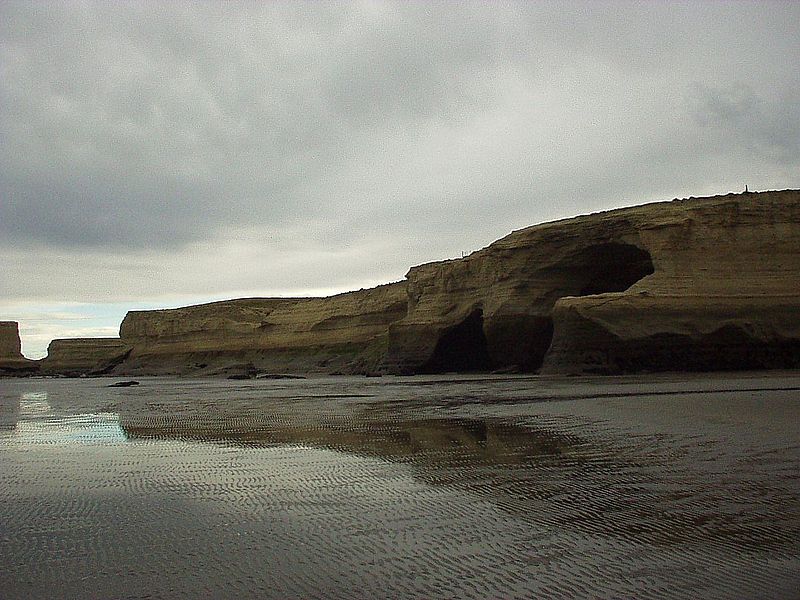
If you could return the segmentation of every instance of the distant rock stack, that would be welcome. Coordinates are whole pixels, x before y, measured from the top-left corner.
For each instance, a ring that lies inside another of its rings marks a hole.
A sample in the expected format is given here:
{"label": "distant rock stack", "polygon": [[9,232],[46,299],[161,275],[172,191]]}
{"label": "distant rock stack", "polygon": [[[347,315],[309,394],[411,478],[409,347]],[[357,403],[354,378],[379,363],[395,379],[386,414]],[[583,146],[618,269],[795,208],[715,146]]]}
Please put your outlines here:
{"label": "distant rock stack", "polygon": [[19,334],[19,326],[17,322],[13,321],[0,321],[0,375],[21,375],[30,374],[38,370],[38,365],[36,361],[26,359],[21,352],[21,342]]}
{"label": "distant rock stack", "polygon": [[18,323],[14,321],[0,321],[0,360],[18,360],[22,358],[21,349],[21,343],[19,335],[19,330]]}

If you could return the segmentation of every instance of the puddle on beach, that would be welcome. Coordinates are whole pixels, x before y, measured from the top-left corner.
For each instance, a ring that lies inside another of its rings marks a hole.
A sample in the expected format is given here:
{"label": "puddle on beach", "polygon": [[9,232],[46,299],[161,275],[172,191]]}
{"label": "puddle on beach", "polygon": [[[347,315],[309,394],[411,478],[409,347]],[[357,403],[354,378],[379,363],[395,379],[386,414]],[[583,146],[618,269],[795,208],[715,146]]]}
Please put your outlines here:
{"label": "puddle on beach", "polygon": [[362,597],[369,598],[492,597],[797,598],[800,573],[800,375],[594,379],[541,379],[530,377],[333,378],[283,381],[244,381],[145,379],[135,388],[107,388],[108,380],[0,380],[0,589],[4,598]]}

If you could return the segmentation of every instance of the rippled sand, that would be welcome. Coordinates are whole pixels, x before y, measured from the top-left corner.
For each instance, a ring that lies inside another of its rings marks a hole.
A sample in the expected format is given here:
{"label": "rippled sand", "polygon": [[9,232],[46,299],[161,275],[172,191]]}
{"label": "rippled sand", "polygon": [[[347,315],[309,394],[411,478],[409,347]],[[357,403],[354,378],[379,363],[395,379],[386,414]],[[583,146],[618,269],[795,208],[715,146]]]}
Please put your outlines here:
{"label": "rippled sand", "polygon": [[0,380],[0,597],[5,598],[362,598],[800,598],[800,374],[784,375],[597,379],[477,378],[410,378],[229,381],[142,379],[140,387],[108,388],[109,380]]}

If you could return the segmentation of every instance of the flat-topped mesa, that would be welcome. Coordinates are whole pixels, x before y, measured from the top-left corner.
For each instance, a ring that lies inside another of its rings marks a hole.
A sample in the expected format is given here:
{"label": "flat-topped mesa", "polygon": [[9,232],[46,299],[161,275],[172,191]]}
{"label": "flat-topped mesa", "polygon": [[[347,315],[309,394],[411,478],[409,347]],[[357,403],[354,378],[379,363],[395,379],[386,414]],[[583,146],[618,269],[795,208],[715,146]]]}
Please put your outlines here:
{"label": "flat-topped mesa", "polygon": [[391,326],[388,365],[399,372],[433,372],[470,369],[516,369],[551,373],[776,368],[800,367],[800,190],[700,198],[644,205],[538,225],[518,231],[465,258],[412,267],[408,274],[409,315]]}
{"label": "flat-topped mesa", "polygon": [[14,321],[0,321],[0,375],[26,375],[35,372],[38,368],[36,361],[25,358],[21,352],[21,343],[18,323]]}
{"label": "flat-topped mesa", "polygon": [[114,372],[129,374],[234,374],[260,371],[278,373],[368,373],[374,371],[385,357],[389,324],[406,315],[405,281],[324,298],[275,299],[265,298],[240,299],[167,310],[132,311],[127,314],[120,328],[121,338],[133,348],[129,358]]}
{"label": "flat-topped mesa", "polygon": [[49,344],[47,357],[41,360],[41,373],[48,375],[83,376],[92,376],[108,374],[118,365],[123,362],[130,352],[130,346],[118,338],[75,338],[73,339],[55,339]]}

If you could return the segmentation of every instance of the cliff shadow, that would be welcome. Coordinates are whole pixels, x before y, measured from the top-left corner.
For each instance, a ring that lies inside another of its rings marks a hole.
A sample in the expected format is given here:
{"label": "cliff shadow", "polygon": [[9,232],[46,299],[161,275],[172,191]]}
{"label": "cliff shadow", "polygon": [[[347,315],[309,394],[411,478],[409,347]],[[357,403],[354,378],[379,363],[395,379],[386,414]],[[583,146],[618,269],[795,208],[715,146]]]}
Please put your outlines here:
{"label": "cliff shadow", "polygon": [[734,324],[727,324],[715,330],[696,337],[669,333],[660,333],[634,340],[620,340],[616,338],[604,348],[606,353],[606,368],[596,370],[600,373],[608,373],[681,371],[694,372],[753,370],[772,369],[800,369],[800,341],[788,339],[776,339],[764,340],[756,337],[744,327]]}
{"label": "cliff shadow", "polygon": [[482,309],[475,309],[467,317],[457,324],[447,328],[442,332],[436,344],[433,354],[420,368],[417,372],[424,373],[463,372],[487,371],[490,367],[490,360],[486,337],[484,333]]}
{"label": "cliff shadow", "polygon": [[568,269],[574,276],[575,292],[569,295],[584,296],[625,291],[640,280],[655,272],[650,253],[634,245],[623,243],[606,243],[588,247],[579,252]]}

